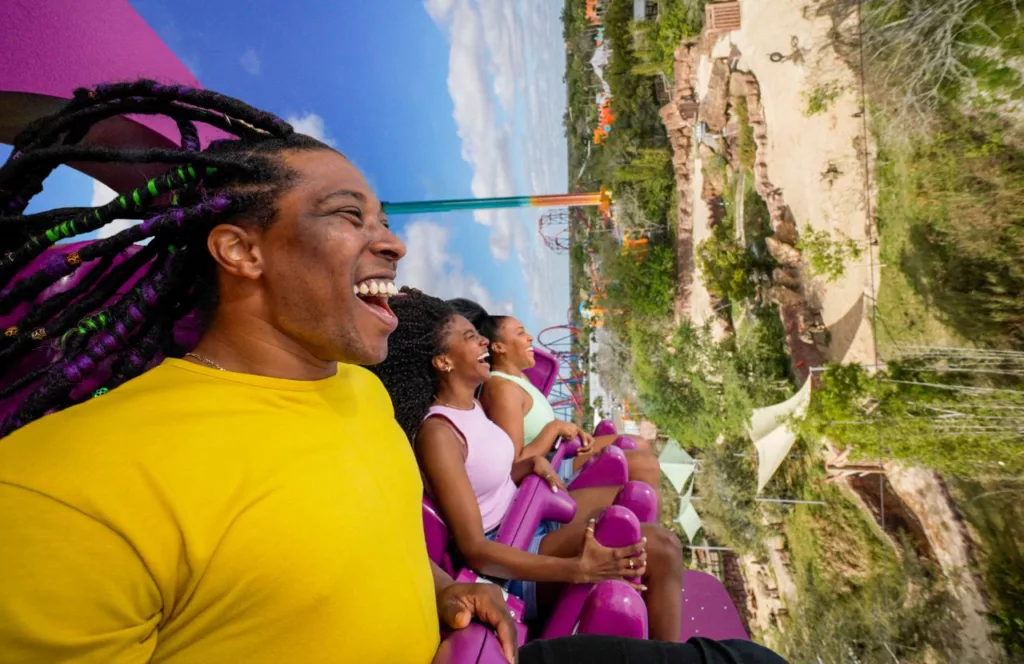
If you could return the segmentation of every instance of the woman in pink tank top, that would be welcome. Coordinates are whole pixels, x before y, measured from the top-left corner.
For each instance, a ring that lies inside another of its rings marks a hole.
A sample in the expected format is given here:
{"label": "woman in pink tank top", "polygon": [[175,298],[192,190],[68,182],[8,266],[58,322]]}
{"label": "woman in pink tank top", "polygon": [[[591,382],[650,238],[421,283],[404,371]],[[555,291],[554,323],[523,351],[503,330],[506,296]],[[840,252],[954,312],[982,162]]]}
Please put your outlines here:
{"label": "woman in pink tank top", "polygon": [[[428,492],[436,500],[465,563],[479,574],[513,581],[506,588],[526,601],[528,619],[560,584],[642,576],[641,590],[648,608],[651,639],[674,641],[679,637],[682,608],[681,588],[683,567],[680,543],[676,535],[656,524],[642,524],[645,539],[634,547],[611,549],[602,546],[592,537],[592,517],[612,503],[619,487],[599,487],[570,492],[577,505],[576,517],[566,525],[543,523],[526,552],[492,540],[512,502],[517,484],[530,474],[540,475],[556,491],[566,491],[554,469],[542,454],[517,461],[513,442],[501,428],[489,421],[473,394],[490,377],[487,340],[447,303],[411,289],[405,289],[389,303],[400,323],[390,337],[387,361],[373,368],[391,395],[397,419],[413,443]],[[629,555],[638,556],[630,569]]]}
{"label": "woman in pink tank top", "polygon": [[479,507],[484,532],[488,532],[497,528],[511,505],[516,489],[509,470],[513,464],[515,452],[512,442],[505,432],[488,419],[479,402],[475,401],[469,410],[438,404],[428,410],[427,419],[435,417],[445,422],[457,436],[463,446],[465,471],[469,479]]}

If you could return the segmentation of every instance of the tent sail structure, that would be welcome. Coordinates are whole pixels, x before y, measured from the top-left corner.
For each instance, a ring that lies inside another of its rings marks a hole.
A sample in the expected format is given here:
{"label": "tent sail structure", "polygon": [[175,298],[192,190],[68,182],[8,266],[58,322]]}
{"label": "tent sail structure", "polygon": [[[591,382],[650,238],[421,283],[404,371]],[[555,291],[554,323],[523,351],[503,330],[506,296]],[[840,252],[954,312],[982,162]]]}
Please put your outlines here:
{"label": "tent sail structure", "polygon": [[[754,410],[748,428],[748,434],[757,451],[757,494],[764,489],[789,453],[798,436],[789,426],[790,419],[803,417],[810,402],[811,382],[809,377],[800,390],[786,401]],[[662,471],[680,496],[679,512],[675,520],[681,527],[691,543],[702,527],[702,522],[693,505],[693,493],[697,463],[675,439],[669,439],[659,455]]]}
{"label": "tent sail structure", "polygon": [[692,543],[702,524],[699,516],[694,508],[691,500],[695,482],[696,461],[688,454],[676,440],[670,439],[666,443],[659,456],[662,471],[680,496],[680,509],[675,521],[680,524],[689,541]]}
{"label": "tent sail structure", "polygon": [[797,393],[783,402],[754,410],[748,430],[749,435],[757,450],[757,494],[763,490],[788,454],[796,440],[796,433],[791,430],[788,423],[791,417],[801,418],[810,402],[811,382],[809,377]]}

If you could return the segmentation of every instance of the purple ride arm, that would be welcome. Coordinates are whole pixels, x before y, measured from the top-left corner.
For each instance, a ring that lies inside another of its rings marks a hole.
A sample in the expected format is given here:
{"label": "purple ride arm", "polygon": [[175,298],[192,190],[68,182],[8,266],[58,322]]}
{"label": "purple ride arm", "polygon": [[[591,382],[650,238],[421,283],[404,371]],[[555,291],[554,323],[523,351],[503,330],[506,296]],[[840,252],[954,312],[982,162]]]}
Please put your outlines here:
{"label": "purple ride arm", "polygon": [[498,639],[494,632],[483,624],[473,623],[466,628],[452,633],[443,640],[432,662],[434,664],[507,664]]}
{"label": "purple ride arm", "polygon": [[624,486],[628,480],[628,464],[623,450],[613,445],[606,448],[596,454],[584,464],[576,478],[568,488],[574,490],[597,487],[612,486]]}
{"label": "purple ride arm", "polygon": [[628,508],[642,523],[655,523],[658,516],[658,497],[654,488],[644,482],[636,481],[628,481],[616,496],[612,504]]}
{"label": "purple ride arm", "polygon": [[[646,607],[639,593],[626,583],[612,580],[593,584],[575,584],[567,586],[545,627],[542,638],[547,639],[562,637],[575,633],[602,634],[631,638],[647,639],[648,627]],[[595,528],[595,537],[603,546],[612,547],[630,546],[642,538],[640,520],[628,509],[621,506],[610,506],[599,515]]]}
{"label": "purple ride arm", "polygon": [[594,429],[593,435],[596,437],[600,436],[615,435],[617,432],[614,423],[608,420],[601,420]]}
{"label": "purple ride arm", "polygon": [[[636,440],[628,436],[621,436],[612,443],[618,450],[611,452],[603,450],[585,464],[577,478],[570,484],[569,489],[573,490],[595,486],[609,486],[624,485],[613,503],[631,509],[641,522],[653,523],[657,517],[658,498],[656,492],[645,483],[628,481],[628,465],[624,455],[618,451],[636,449]],[[556,449],[551,461],[553,467],[558,468],[564,458],[575,457],[582,444],[581,438],[577,437],[570,440],[561,442]]]}
{"label": "purple ride arm", "polygon": [[551,520],[563,523],[569,523],[575,515],[576,505],[572,498],[564,491],[553,492],[540,476],[530,475],[523,480],[501,525],[495,541],[522,550],[527,550],[542,520]]}
{"label": "purple ride arm", "polygon": [[635,438],[628,435],[620,435],[613,441],[613,445],[625,451],[630,451],[637,450],[639,446]]}

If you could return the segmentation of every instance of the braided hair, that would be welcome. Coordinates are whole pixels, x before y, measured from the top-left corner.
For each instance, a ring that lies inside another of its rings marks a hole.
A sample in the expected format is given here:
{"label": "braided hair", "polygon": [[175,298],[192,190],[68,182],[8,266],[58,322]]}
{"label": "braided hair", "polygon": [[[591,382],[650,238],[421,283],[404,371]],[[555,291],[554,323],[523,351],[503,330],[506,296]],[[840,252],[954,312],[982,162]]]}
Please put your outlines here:
{"label": "braided hair", "polygon": [[[105,370],[111,375],[96,393],[102,393],[142,373],[162,356],[179,356],[186,350],[175,340],[175,324],[198,313],[201,326],[216,305],[216,266],[206,247],[206,235],[215,224],[230,222],[267,227],[276,216],[275,200],[296,178],[280,157],[283,151],[330,150],[327,145],[299,133],[279,118],[218,93],[145,80],[79,89],[61,111],[30,123],[14,140],[13,152],[0,170],[0,316],[8,321],[0,339],[0,406],[11,414],[0,424],[0,436],[80,400],[83,382]],[[71,162],[139,164],[166,171],[101,207],[64,208],[25,215],[30,200],[42,190],[44,180],[57,166]],[[82,139],[97,122],[126,114],[164,115],[175,120],[180,136],[180,148],[129,149],[81,144]],[[93,232],[117,218],[141,220],[137,225],[69,252],[51,251],[48,258],[39,256],[60,240]],[[196,122],[206,123],[234,137],[215,141],[201,151]],[[40,293],[73,275],[79,283],[38,303]],[[141,249],[134,244],[147,238],[150,243]]]}
{"label": "braided hair", "polygon": [[433,358],[447,351],[444,341],[456,312],[447,302],[408,287],[402,287],[400,295],[392,298],[389,303],[400,324],[388,339],[388,353],[386,361],[369,368],[381,380],[392,399],[396,419],[410,440],[414,441],[417,432],[440,386],[439,374],[431,362]]}
{"label": "braided hair", "polygon": [[[491,343],[500,342],[499,333],[502,323],[510,317],[502,315],[492,316],[479,304],[464,298],[457,298],[448,301],[449,305],[453,307],[455,311],[469,320],[481,335],[485,337]],[[489,355],[487,360],[489,364],[493,365],[493,356]]]}

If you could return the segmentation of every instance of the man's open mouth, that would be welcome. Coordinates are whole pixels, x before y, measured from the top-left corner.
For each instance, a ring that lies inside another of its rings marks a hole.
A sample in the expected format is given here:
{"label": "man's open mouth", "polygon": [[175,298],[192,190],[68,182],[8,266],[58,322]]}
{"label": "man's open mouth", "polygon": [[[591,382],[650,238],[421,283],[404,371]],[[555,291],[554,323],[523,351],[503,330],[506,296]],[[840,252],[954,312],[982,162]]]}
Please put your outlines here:
{"label": "man's open mouth", "polygon": [[362,281],[353,286],[353,291],[356,296],[387,324],[392,327],[397,324],[397,319],[388,304],[388,298],[398,293],[398,289],[391,280],[371,278]]}

